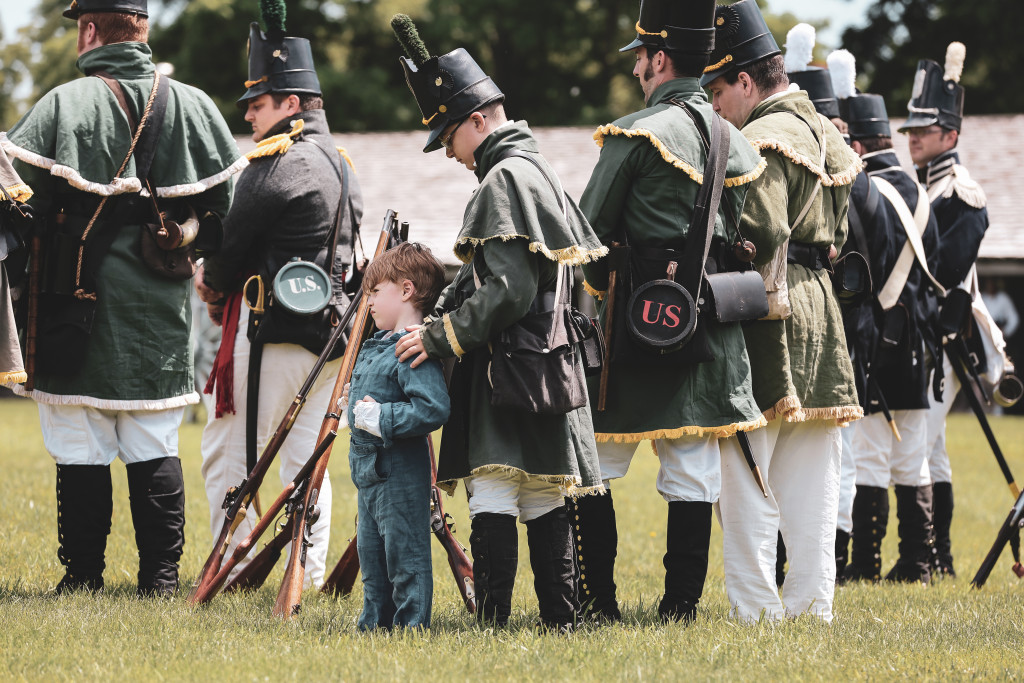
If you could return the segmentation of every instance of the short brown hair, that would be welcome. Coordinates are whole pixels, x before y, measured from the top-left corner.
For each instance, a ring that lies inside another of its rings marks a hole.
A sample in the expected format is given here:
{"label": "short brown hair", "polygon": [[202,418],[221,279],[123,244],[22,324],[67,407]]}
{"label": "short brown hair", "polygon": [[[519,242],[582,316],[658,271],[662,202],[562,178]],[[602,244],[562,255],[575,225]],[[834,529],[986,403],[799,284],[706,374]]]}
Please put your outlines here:
{"label": "short brown hair", "polygon": [[891,136],[878,136],[867,138],[853,138],[864,147],[866,153],[871,153],[894,148],[893,147]]}
{"label": "short brown hair", "polygon": [[730,85],[737,83],[740,72],[746,72],[760,92],[764,94],[789,85],[789,81],[785,68],[784,58],[780,55],[774,55],[734,69],[724,75],[726,83]]}
{"label": "short brown hair", "polygon": [[403,280],[410,280],[416,289],[410,303],[420,312],[427,312],[433,308],[445,284],[445,272],[444,267],[428,248],[419,243],[407,242],[399,245],[385,252],[370,263],[366,270],[362,284],[363,292],[369,294],[381,282],[392,282],[400,285]]}
{"label": "short brown hair", "polygon": [[93,12],[81,14],[78,19],[79,31],[90,22],[96,26],[97,38],[105,45],[122,42],[148,42],[148,19],[139,15],[120,12]]}
{"label": "short brown hair", "polygon": [[319,109],[323,109],[323,101],[321,96],[309,94],[289,93],[280,93],[272,92],[270,94],[275,103],[275,109],[279,108],[285,100],[293,94],[299,98],[300,110],[304,112]]}

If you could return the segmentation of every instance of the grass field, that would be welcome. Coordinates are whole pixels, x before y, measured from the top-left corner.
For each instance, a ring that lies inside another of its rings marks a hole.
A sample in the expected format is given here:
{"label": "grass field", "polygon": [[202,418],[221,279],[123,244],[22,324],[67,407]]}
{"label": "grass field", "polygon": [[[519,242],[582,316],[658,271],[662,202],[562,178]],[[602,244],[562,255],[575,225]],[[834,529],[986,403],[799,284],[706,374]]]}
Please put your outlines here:
{"label": "grass field", "polygon": [[[134,597],[137,564],[123,464],[114,464],[114,523],[107,550],[106,593],[56,598],[50,592],[63,573],[56,556],[55,467],[42,445],[34,404],[26,401],[0,402],[0,680],[366,680],[383,679],[573,681],[632,679],[925,679],[1024,679],[1024,585],[1010,572],[1008,550],[982,591],[970,590],[969,582],[1013,501],[977,425],[969,415],[950,418],[949,442],[956,478],[953,547],[960,578],[930,586],[851,586],[837,590],[834,623],[828,627],[808,618],[780,624],[740,625],[729,620],[721,563],[721,537],[716,525],[701,617],[689,628],[658,623],[655,610],[662,584],[666,504],[654,491],[656,462],[653,456],[636,459],[632,472],[615,487],[620,539],[617,575],[626,622],[618,626],[587,629],[566,637],[539,634],[532,629],[537,613],[524,537],[511,629],[498,632],[476,628],[463,609],[442,551],[434,544],[435,590],[433,630],[424,634],[365,635],[353,631],[362,598],[360,590],[340,601],[307,592],[300,615],[285,624],[270,615],[282,569],[256,594],[217,597],[209,606],[193,610],[183,599],[139,600]],[[187,491],[186,547],[182,563],[183,584],[188,586],[204,560],[211,542],[200,472],[200,425],[185,425],[180,436]],[[338,443],[330,468],[335,487],[330,565],[338,558],[353,527],[355,492],[349,481],[344,444]],[[999,418],[993,425],[1013,469],[1024,477],[1024,418]],[[462,490],[445,502],[458,522],[457,536],[467,543],[469,524]],[[893,512],[882,560],[887,570],[896,556],[896,524]]]}

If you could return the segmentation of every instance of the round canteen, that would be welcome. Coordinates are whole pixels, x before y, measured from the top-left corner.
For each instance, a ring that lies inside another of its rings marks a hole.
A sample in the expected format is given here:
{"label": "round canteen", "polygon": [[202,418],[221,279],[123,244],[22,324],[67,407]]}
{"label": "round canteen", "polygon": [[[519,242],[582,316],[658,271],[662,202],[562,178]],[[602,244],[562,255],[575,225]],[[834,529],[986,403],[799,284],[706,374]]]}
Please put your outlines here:
{"label": "round canteen", "polygon": [[646,283],[637,288],[628,303],[627,320],[630,330],[637,338],[652,347],[665,352],[674,350],[688,341],[695,331],[697,320],[697,312],[692,296],[683,286],[672,280],[662,279]]}
{"label": "round canteen", "polygon": [[273,283],[273,295],[277,303],[294,313],[308,315],[321,311],[328,303],[332,294],[330,278],[325,271],[314,263],[294,258],[280,269]]}

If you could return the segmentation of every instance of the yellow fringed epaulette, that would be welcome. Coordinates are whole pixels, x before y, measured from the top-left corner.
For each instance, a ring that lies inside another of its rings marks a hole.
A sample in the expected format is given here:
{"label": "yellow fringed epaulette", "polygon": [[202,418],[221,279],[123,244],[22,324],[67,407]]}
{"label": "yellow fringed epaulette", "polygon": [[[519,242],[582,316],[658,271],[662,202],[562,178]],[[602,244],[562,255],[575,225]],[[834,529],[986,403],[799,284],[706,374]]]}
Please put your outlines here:
{"label": "yellow fringed epaulette", "polygon": [[11,199],[17,202],[27,202],[34,194],[30,187],[27,184],[21,183],[8,187],[4,188]]}
{"label": "yellow fringed epaulette", "polygon": [[338,146],[336,148],[339,153],[348,164],[354,173],[356,170],[354,164],[350,156],[345,148]]}
{"label": "yellow fringed epaulette", "polygon": [[304,127],[304,121],[301,119],[296,119],[291,122],[291,131],[287,133],[283,133],[275,135],[260,141],[255,149],[246,154],[246,158],[250,161],[256,159],[275,155],[284,154],[291,147],[294,142],[294,138],[298,136],[302,131]]}

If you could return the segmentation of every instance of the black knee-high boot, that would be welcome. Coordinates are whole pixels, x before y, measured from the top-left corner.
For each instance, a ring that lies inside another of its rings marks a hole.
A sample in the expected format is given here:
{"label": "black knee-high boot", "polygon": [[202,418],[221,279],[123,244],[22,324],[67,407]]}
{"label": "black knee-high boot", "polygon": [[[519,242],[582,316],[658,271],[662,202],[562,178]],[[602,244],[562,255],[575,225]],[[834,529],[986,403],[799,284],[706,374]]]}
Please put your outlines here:
{"label": "black knee-high boot", "polygon": [[933,521],[935,542],[933,557],[933,576],[943,576],[956,577],[951,550],[950,530],[953,513],[954,503],[952,486],[951,482],[933,483]]}
{"label": "black knee-high boot", "polygon": [[495,513],[479,513],[473,518],[470,541],[473,558],[474,587],[477,601],[477,620],[501,627],[507,624],[511,611],[511,605],[518,560],[518,534],[515,516]]}
{"label": "black knee-high boot", "polygon": [[58,594],[79,590],[97,591],[103,588],[103,573],[105,566],[105,547],[111,526],[112,508],[112,486],[109,466],[77,465],[57,465],[56,490],[58,517],[58,556],[66,574],[55,588]]}
{"label": "black knee-high boot", "polygon": [[621,613],[617,604],[614,576],[614,567],[617,554],[617,533],[615,512],[611,492],[600,495],[584,496],[568,503],[571,511],[570,520],[573,527],[574,549],[579,567],[579,575],[577,583],[577,594],[583,617],[599,621],[621,621]]}
{"label": "black knee-high boot", "polygon": [[895,565],[885,577],[887,581],[910,582],[920,582],[926,584],[930,583],[930,566],[932,559],[932,485],[919,487],[896,485],[895,489],[897,504],[899,543],[899,557]]}
{"label": "black knee-high boot", "polygon": [[684,502],[674,501],[669,503],[669,510],[667,530],[667,551],[664,557],[664,565],[666,570],[665,585],[665,594],[659,606],[659,614],[664,620],[691,621],[696,617],[697,605],[702,594],[707,572],[711,527],[712,504],[703,502]]}
{"label": "black knee-high boot", "polygon": [[184,486],[180,460],[176,457],[168,457],[126,465],[130,497],[130,504],[139,557],[138,594],[168,596],[176,591],[178,583],[178,565],[184,545]]}
{"label": "black knee-high boot", "polygon": [[888,488],[858,485],[853,506],[852,519],[853,523],[851,560],[844,573],[845,580],[850,581],[860,580],[877,581],[881,579],[881,544],[886,533],[889,511]]}
{"label": "black knee-high boot", "polygon": [[535,586],[542,626],[566,630],[574,627],[579,609],[575,589],[576,567],[574,560],[574,549],[568,513],[563,505],[537,518],[526,522],[530,559],[535,578]]}

